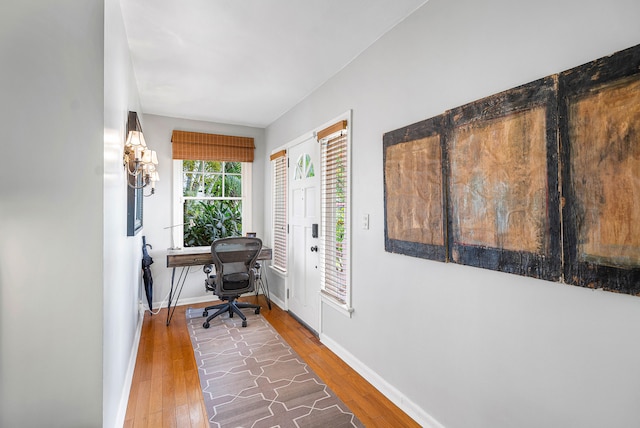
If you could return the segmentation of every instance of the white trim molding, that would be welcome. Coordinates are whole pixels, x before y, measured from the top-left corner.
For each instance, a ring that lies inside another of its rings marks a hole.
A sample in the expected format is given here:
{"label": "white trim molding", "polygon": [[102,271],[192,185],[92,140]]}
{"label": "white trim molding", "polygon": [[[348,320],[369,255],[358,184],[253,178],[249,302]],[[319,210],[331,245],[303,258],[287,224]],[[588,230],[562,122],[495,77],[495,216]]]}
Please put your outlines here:
{"label": "white trim molding", "polygon": [[132,346],[128,365],[120,398],[115,424],[116,427],[120,427],[124,426],[126,416],[126,412],[128,405],[135,368],[144,318],[144,310],[141,310],[143,305],[140,305],[136,331]]}
{"label": "white trim molding", "polygon": [[320,341],[358,373],[362,376],[391,401],[411,417],[424,428],[445,428],[443,425],[408,398],[374,371],[329,337],[321,333],[320,336]]}

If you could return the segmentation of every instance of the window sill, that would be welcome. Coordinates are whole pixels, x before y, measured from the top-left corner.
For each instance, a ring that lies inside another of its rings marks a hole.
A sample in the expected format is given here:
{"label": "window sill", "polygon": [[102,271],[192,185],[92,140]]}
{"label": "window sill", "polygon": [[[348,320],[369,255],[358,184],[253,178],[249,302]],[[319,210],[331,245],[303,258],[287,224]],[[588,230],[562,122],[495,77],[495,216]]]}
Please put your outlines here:
{"label": "window sill", "polygon": [[322,302],[326,303],[326,304],[335,309],[340,313],[349,318],[351,318],[355,308],[349,307],[346,303],[342,303],[338,301],[332,296],[328,294],[323,291],[320,292]]}

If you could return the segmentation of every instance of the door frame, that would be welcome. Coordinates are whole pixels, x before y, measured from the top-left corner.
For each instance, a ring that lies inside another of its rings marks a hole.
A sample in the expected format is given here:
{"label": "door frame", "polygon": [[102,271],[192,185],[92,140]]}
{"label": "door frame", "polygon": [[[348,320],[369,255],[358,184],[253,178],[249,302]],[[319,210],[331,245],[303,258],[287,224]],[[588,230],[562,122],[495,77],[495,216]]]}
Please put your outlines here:
{"label": "door frame", "polygon": [[[283,278],[284,288],[283,310],[289,311],[289,299],[288,297],[290,285],[290,275],[291,267],[289,266],[291,259],[291,238],[288,230],[287,235],[287,272],[283,273],[277,272],[277,274]],[[292,140],[286,144],[276,148],[271,152],[277,152],[285,149],[287,153],[287,162],[291,162],[290,160],[289,153],[291,148],[299,144],[306,142],[311,139],[316,139],[316,131],[309,131]],[[290,204],[289,195],[287,194],[287,204],[286,210],[287,214],[287,227],[289,226],[290,212]],[[290,178],[287,173],[287,185]],[[321,325],[321,319],[319,319],[319,325]],[[287,188],[287,193],[290,192]],[[287,171],[289,168],[287,165]]]}
{"label": "door frame", "polygon": [[[320,235],[312,237],[312,222],[321,227],[321,176],[320,172],[321,158],[320,143],[313,137],[303,141],[287,150],[289,162],[288,169],[288,203],[287,209],[288,221],[288,232],[287,236],[289,249],[287,271],[291,280],[287,285],[286,299],[288,309],[293,316],[310,330],[316,334],[319,326],[321,276],[319,267],[321,259],[318,250],[320,243]],[[313,178],[305,177],[305,171],[301,171],[303,175],[299,182],[296,178],[300,156],[311,156],[314,173]],[[297,207],[303,210],[298,214],[298,218],[294,216]],[[309,207],[308,201],[312,201],[312,212],[307,211]],[[315,244],[316,251],[314,255],[311,249]],[[298,205],[300,196],[303,202],[301,206]],[[315,191],[311,193],[312,199],[308,192],[311,188]],[[297,192],[303,190],[302,195]]]}
{"label": "door frame", "polygon": [[[340,120],[347,119],[350,127],[353,119],[351,108],[345,112],[329,120],[283,145],[277,147],[272,150],[273,153],[283,150],[287,150],[287,158],[289,162],[289,149],[310,139],[317,140],[317,133]],[[346,305],[341,305],[329,298],[325,297],[320,292],[320,303],[318,317],[318,329],[316,333],[321,337],[323,332],[323,305],[329,305],[351,319],[353,311],[351,304],[351,294],[349,291],[348,301]],[[290,236],[287,232],[287,273],[276,273],[283,278],[284,286],[284,293],[283,310],[289,311],[289,301],[287,294],[290,287],[289,271],[290,271],[289,263],[291,259],[290,255],[292,250]],[[347,199],[349,231],[350,235],[349,238],[352,243],[352,231],[353,227],[352,220],[352,195]],[[351,147],[351,141],[352,135],[349,131],[349,158],[352,166]],[[349,189],[352,190],[351,171],[348,177]],[[320,191],[318,197],[321,198],[322,190],[322,181],[320,184]],[[322,174],[321,165],[317,165],[321,168],[317,173]],[[287,214],[289,217],[289,205],[287,205]],[[352,257],[349,254],[349,260],[351,264]],[[349,271],[351,276],[352,269],[350,267]],[[322,217],[319,222],[322,224]],[[322,151],[319,156],[322,157]],[[349,277],[348,281],[351,282]]]}

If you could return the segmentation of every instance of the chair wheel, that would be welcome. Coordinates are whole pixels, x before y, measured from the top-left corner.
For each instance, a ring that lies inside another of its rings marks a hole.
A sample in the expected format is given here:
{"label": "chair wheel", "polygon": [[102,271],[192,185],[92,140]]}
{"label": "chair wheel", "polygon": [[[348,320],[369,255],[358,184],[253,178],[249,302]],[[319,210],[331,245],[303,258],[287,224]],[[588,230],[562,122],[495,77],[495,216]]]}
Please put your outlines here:
{"label": "chair wheel", "polygon": [[260,308],[256,308],[255,310],[255,314],[260,314]]}
{"label": "chair wheel", "polygon": [[247,327],[247,321],[243,321],[242,323],[242,327]]}
{"label": "chair wheel", "polygon": [[207,317],[208,315],[208,311],[204,311],[202,315],[203,317]]}
{"label": "chair wheel", "polygon": [[233,318],[234,317],[234,313],[232,312],[230,312],[230,318]]}
{"label": "chair wheel", "polygon": [[203,327],[206,329],[208,329],[210,326],[209,322],[205,322],[204,324],[203,322]]}

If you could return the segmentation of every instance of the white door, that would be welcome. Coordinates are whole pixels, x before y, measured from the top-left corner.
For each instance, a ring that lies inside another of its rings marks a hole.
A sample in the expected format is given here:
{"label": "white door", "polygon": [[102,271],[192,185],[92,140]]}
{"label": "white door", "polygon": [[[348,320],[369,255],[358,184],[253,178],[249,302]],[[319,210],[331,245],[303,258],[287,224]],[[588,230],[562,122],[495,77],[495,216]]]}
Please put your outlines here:
{"label": "white door", "polygon": [[318,331],[319,323],[320,288],[319,259],[318,255],[320,212],[320,164],[319,160],[320,152],[319,143],[314,139],[310,139],[289,149],[289,202],[290,247],[289,267],[291,274],[288,283],[288,309],[297,317],[315,331]]}

